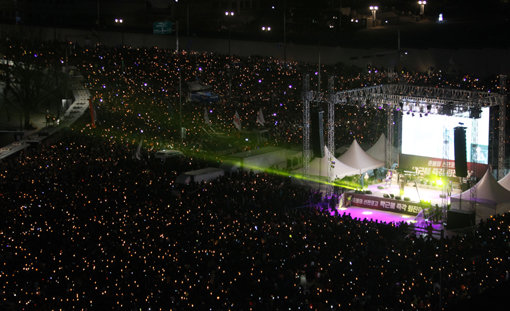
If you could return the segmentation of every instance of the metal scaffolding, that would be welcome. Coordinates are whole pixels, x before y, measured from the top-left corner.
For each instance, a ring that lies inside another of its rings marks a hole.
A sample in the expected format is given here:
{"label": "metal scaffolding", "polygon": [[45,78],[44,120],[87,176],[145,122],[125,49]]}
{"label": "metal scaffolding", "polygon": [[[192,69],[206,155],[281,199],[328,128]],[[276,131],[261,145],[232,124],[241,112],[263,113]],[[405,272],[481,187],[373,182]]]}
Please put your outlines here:
{"label": "metal scaffolding", "polygon": [[[476,122],[474,118],[472,121],[471,128],[471,146],[475,145],[478,149],[478,122]],[[474,211],[476,204],[476,187],[472,187],[475,186],[470,184],[470,189],[471,207]],[[478,158],[477,151],[470,150],[471,158],[471,162],[474,163],[478,163]],[[473,173],[471,173],[475,176],[478,176],[477,168],[477,164],[473,165]],[[472,175],[468,173],[468,177]],[[469,179],[468,182],[470,182]]]}
{"label": "metal scaffolding", "polygon": [[[331,181],[333,179],[334,171],[334,156],[335,150],[334,135],[335,123],[334,125],[335,119],[335,113],[334,109],[335,109],[334,103],[331,99],[334,94],[334,77],[329,77],[328,82],[328,98],[327,102],[328,106],[328,111],[327,134],[327,147],[330,153],[328,161],[329,165],[328,170],[328,181]],[[332,185],[328,184],[326,191],[327,195],[331,195],[333,191]]]}
{"label": "metal scaffolding", "polygon": [[[387,132],[387,145],[392,146],[394,142],[394,123],[392,111],[405,109],[432,114],[451,115],[453,116],[463,114],[471,109],[475,109],[493,106],[499,106],[499,133],[498,166],[499,174],[504,174],[505,146],[505,126],[506,104],[506,95],[493,93],[444,88],[416,86],[404,84],[386,84],[348,90],[337,92],[329,95],[327,99],[328,103],[346,105],[376,107],[388,110]],[[323,94],[310,91],[308,86],[306,90],[308,102],[313,98],[322,98]],[[386,162],[391,161],[391,148],[386,148]],[[309,151],[309,131],[307,138],[304,137],[304,151],[306,142]],[[328,134],[335,129],[330,129],[328,121]]]}
{"label": "metal scaffolding", "polygon": [[390,105],[396,105],[402,102],[407,103],[431,105],[451,105],[457,108],[464,108],[494,106],[499,105],[503,99],[502,95],[493,93],[441,88],[416,86],[399,84],[390,84],[386,85],[379,85],[337,92],[333,99],[336,104],[355,104],[368,101],[373,105],[385,104]]}
{"label": "metal scaffolding", "polygon": [[498,144],[499,142],[498,149],[498,179],[504,178],[505,160],[505,156],[506,132],[506,115],[507,95],[506,97],[507,89],[506,91],[507,85],[506,86],[507,75],[500,75],[500,90],[502,99],[499,105],[499,135]]}
{"label": "metal scaffolding", "polygon": [[303,103],[304,101],[303,110],[303,174],[308,175],[311,156],[310,141],[310,102],[313,97],[313,94],[310,90],[310,79],[309,74],[305,74],[303,81]]}
{"label": "metal scaffolding", "polygon": [[446,209],[449,199],[448,194],[448,190],[449,184],[448,180],[449,160],[448,162],[449,156],[449,148],[450,144],[449,137],[450,137],[448,129],[445,127],[443,127],[443,150],[442,167],[444,179],[443,178],[443,183],[441,199],[443,210],[443,217],[445,217]]}
{"label": "metal scaffolding", "polygon": [[[328,129],[327,136],[328,141],[327,146],[330,152],[334,154],[335,148],[334,135],[335,117],[334,104],[335,104],[333,100],[332,100],[335,94],[334,93],[334,77],[330,77],[328,80],[328,101],[327,99],[328,107],[328,121],[327,125]],[[333,175],[329,175],[330,177]]]}
{"label": "metal scaffolding", "polygon": [[385,153],[385,164],[388,168],[392,166],[393,160],[393,156],[392,152],[394,144],[394,123],[395,123],[393,118],[394,114],[392,109],[389,109],[386,111],[387,115],[387,125],[386,132]]}

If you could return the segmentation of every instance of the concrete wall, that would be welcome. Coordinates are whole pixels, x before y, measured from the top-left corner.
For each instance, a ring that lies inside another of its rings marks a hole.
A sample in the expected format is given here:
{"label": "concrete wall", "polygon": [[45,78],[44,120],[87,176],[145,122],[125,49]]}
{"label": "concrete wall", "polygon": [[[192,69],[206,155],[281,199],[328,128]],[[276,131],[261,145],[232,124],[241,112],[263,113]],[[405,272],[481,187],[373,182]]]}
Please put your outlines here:
{"label": "concrete wall", "polygon": [[[420,71],[425,71],[432,67],[439,69],[474,74],[481,77],[496,74],[510,74],[510,49],[491,49],[406,49],[405,53],[401,53],[400,59],[402,66],[408,69]],[[31,28],[26,26],[6,25],[1,25],[0,35],[14,34],[35,36],[44,40],[68,40],[78,42],[82,45],[92,45],[98,43],[113,46],[124,44],[128,45],[146,47],[154,46],[175,49],[176,45],[176,39],[174,35],[168,36],[147,34],[104,31],[92,31],[76,29],[54,28]],[[366,49],[359,49],[323,46],[301,45],[289,43],[286,50],[287,59],[313,63],[317,63],[320,55],[321,63],[326,64],[342,63],[364,67],[370,64],[375,66],[391,68],[397,66],[399,57],[396,50]],[[283,59],[284,51],[282,43],[231,40],[230,45],[231,53],[243,56],[255,55],[276,57]],[[227,39],[223,39],[188,37],[179,37],[179,49],[214,52],[228,55],[229,43]]]}

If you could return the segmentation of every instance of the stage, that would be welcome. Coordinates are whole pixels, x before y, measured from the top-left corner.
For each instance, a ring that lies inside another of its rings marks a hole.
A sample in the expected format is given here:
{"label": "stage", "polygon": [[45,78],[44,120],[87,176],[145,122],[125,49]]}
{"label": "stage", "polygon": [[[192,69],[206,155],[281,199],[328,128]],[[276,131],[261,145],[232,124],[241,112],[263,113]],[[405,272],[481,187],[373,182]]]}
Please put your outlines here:
{"label": "stage", "polygon": [[[449,197],[443,199],[440,197],[443,192],[443,188],[428,185],[424,185],[419,183],[409,182],[404,188],[403,195],[400,197],[403,199],[407,197],[410,202],[418,203],[422,201],[431,203],[432,207],[436,205],[441,206],[445,202],[449,205]],[[369,185],[365,190],[368,190],[372,192],[371,196],[383,198],[385,194],[389,195],[400,196],[400,189],[398,184],[394,177],[394,180],[389,184],[382,183]],[[451,191],[451,195],[459,194],[462,190],[453,188]]]}
{"label": "stage", "polygon": [[[448,235],[452,234],[444,229],[443,222],[439,219],[433,221],[432,217],[422,212],[423,208],[420,205],[420,201],[427,202],[433,207],[438,206],[440,210],[444,204],[449,204],[449,196],[444,199],[440,197],[443,192],[442,188],[412,182],[404,187],[404,193],[401,198],[409,198],[409,201],[397,200],[384,197],[393,193],[394,197],[400,195],[400,189],[397,183],[388,184],[382,183],[369,185],[366,189],[372,192],[369,194],[356,194],[347,192],[343,194],[344,198],[343,204],[337,205],[336,211],[330,210],[331,215],[348,215],[352,218],[361,220],[375,221],[390,224],[397,226],[404,222],[408,224],[410,229],[417,235],[421,235],[426,236],[430,235],[435,238],[441,237],[441,234]],[[452,189],[451,194],[461,193],[460,189]]]}
{"label": "stage", "polygon": [[415,216],[381,210],[377,210],[368,208],[349,206],[351,207],[337,207],[337,211],[330,211],[331,216],[342,216],[347,215],[354,219],[373,221],[381,223],[391,224],[398,226],[404,222],[409,225],[410,233],[416,234],[418,236],[429,236],[436,238],[453,235],[454,233],[444,229],[443,223],[435,223],[428,219],[424,219],[419,216]]}
{"label": "stage", "polygon": [[[401,222],[405,222],[409,224],[416,223],[415,216],[392,212],[367,208],[350,206],[351,207],[338,207],[337,210],[338,215],[350,215],[354,219],[374,221],[388,223],[388,224],[392,223],[398,226]],[[335,211],[331,211],[331,215],[335,215]]]}

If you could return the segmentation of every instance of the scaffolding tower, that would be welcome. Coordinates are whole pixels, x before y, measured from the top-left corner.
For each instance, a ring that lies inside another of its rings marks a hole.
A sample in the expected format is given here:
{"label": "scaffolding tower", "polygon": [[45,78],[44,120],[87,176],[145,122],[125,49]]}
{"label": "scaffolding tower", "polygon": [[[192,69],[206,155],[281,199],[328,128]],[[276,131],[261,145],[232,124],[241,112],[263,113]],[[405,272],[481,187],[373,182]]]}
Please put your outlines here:
{"label": "scaffolding tower", "polygon": [[[477,146],[474,148],[478,148],[478,121],[477,123],[475,119],[472,119],[471,130],[471,146]],[[477,167],[478,159],[477,150],[472,151],[472,147],[470,151],[471,157],[471,163],[473,163],[472,172],[473,170],[472,175],[476,176],[478,176],[478,172]],[[467,181],[470,187],[471,207],[474,211],[476,203],[475,197],[476,199],[476,188],[471,185],[469,180]],[[468,177],[471,176],[468,172]]]}
{"label": "scaffolding tower", "polygon": [[449,156],[450,140],[449,131],[447,127],[443,127],[443,152],[442,165],[443,185],[442,189],[441,202],[443,214],[443,218],[445,217],[446,209],[449,202],[448,192],[449,182],[448,169],[449,171]]}
{"label": "scaffolding tower", "polygon": [[[333,95],[334,97],[334,77],[328,77],[328,95],[327,99],[328,111],[327,134],[327,147],[329,151],[329,157],[328,161],[329,165],[328,170],[328,182],[332,181],[334,177],[334,167],[335,163],[334,161],[335,145],[334,141],[335,117]],[[333,187],[329,182],[326,188],[326,195],[331,195],[333,191]]]}
{"label": "scaffolding tower", "polygon": [[[502,176],[504,172],[505,148],[505,139],[506,95],[493,93],[456,89],[416,86],[405,84],[386,84],[382,85],[377,85],[337,92],[333,94],[330,94],[328,102],[332,102],[333,104],[357,106],[367,105],[373,107],[383,107],[389,111],[394,111],[406,105],[412,105],[416,107],[426,107],[428,114],[443,114],[454,115],[462,113],[469,109],[473,109],[494,106],[499,106],[499,137],[498,160],[498,173]],[[395,138],[394,131],[394,123],[393,114],[391,117],[388,111],[387,130],[387,146],[393,146]],[[310,94],[307,99],[316,97],[321,98],[323,94],[310,91],[308,86],[306,93]],[[502,75],[500,77],[502,87],[502,93],[506,88],[506,77]],[[386,147],[386,162],[391,159],[391,148]],[[335,130],[328,128],[328,133]],[[309,133],[308,135],[308,147],[309,145]]]}
{"label": "scaffolding tower", "polygon": [[499,142],[498,149],[498,179],[503,178],[505,173],[505,146],[507,137],[506,136],[506,116],[507,94],[507,75],[500,75],[500,91],[502,99],[499,108],[499,135],[498,144]]}
{"label": "scaffolding tower", "polygon": [[314,94],[310,92],[310,79],[309,74],[305,74],[303,81],[303,103],[304,101],[303,110],[303,175],[307,176],[309,172],[309,168],[311,156],[310,141],[310,121],[311,123],[310,116],[310,102]]}
{"label": "scaffolding tower", "polygon": [[394,143],[394,114],[392,109],[388,109],[386,110],[387,118],[386,137],[385,148],[385,163],[386,167],[390,168],[392,166],[393,160],[393,156],[392,152]]}

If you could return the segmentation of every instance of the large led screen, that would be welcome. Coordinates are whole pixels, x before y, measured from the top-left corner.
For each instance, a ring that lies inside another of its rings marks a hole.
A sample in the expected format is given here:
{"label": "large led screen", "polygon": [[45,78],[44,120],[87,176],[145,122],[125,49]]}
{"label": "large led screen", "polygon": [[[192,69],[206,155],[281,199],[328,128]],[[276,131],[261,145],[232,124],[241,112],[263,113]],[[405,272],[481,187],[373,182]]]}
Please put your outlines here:
{"label": "large led screen", "polygon": [[[444,152],[444,133],[447,132],[448,150],[447,152],[449,160],[454,160],[454,127],[463,125],[466,129],[466,139],[467,161],[479,163],[488,164],[489,113],[489,107],[482,108],[481,118],[477,119],[468,118],[470,112],[465,112],[465,114],[460,116],[430,115],[421,117],[417,114],[413,116],[404,112],[402,120],[402,141],[401,152],[404,154],[415,155],[434,158],[443,158]],[[474,132],[477,135],[473,136]]]}

